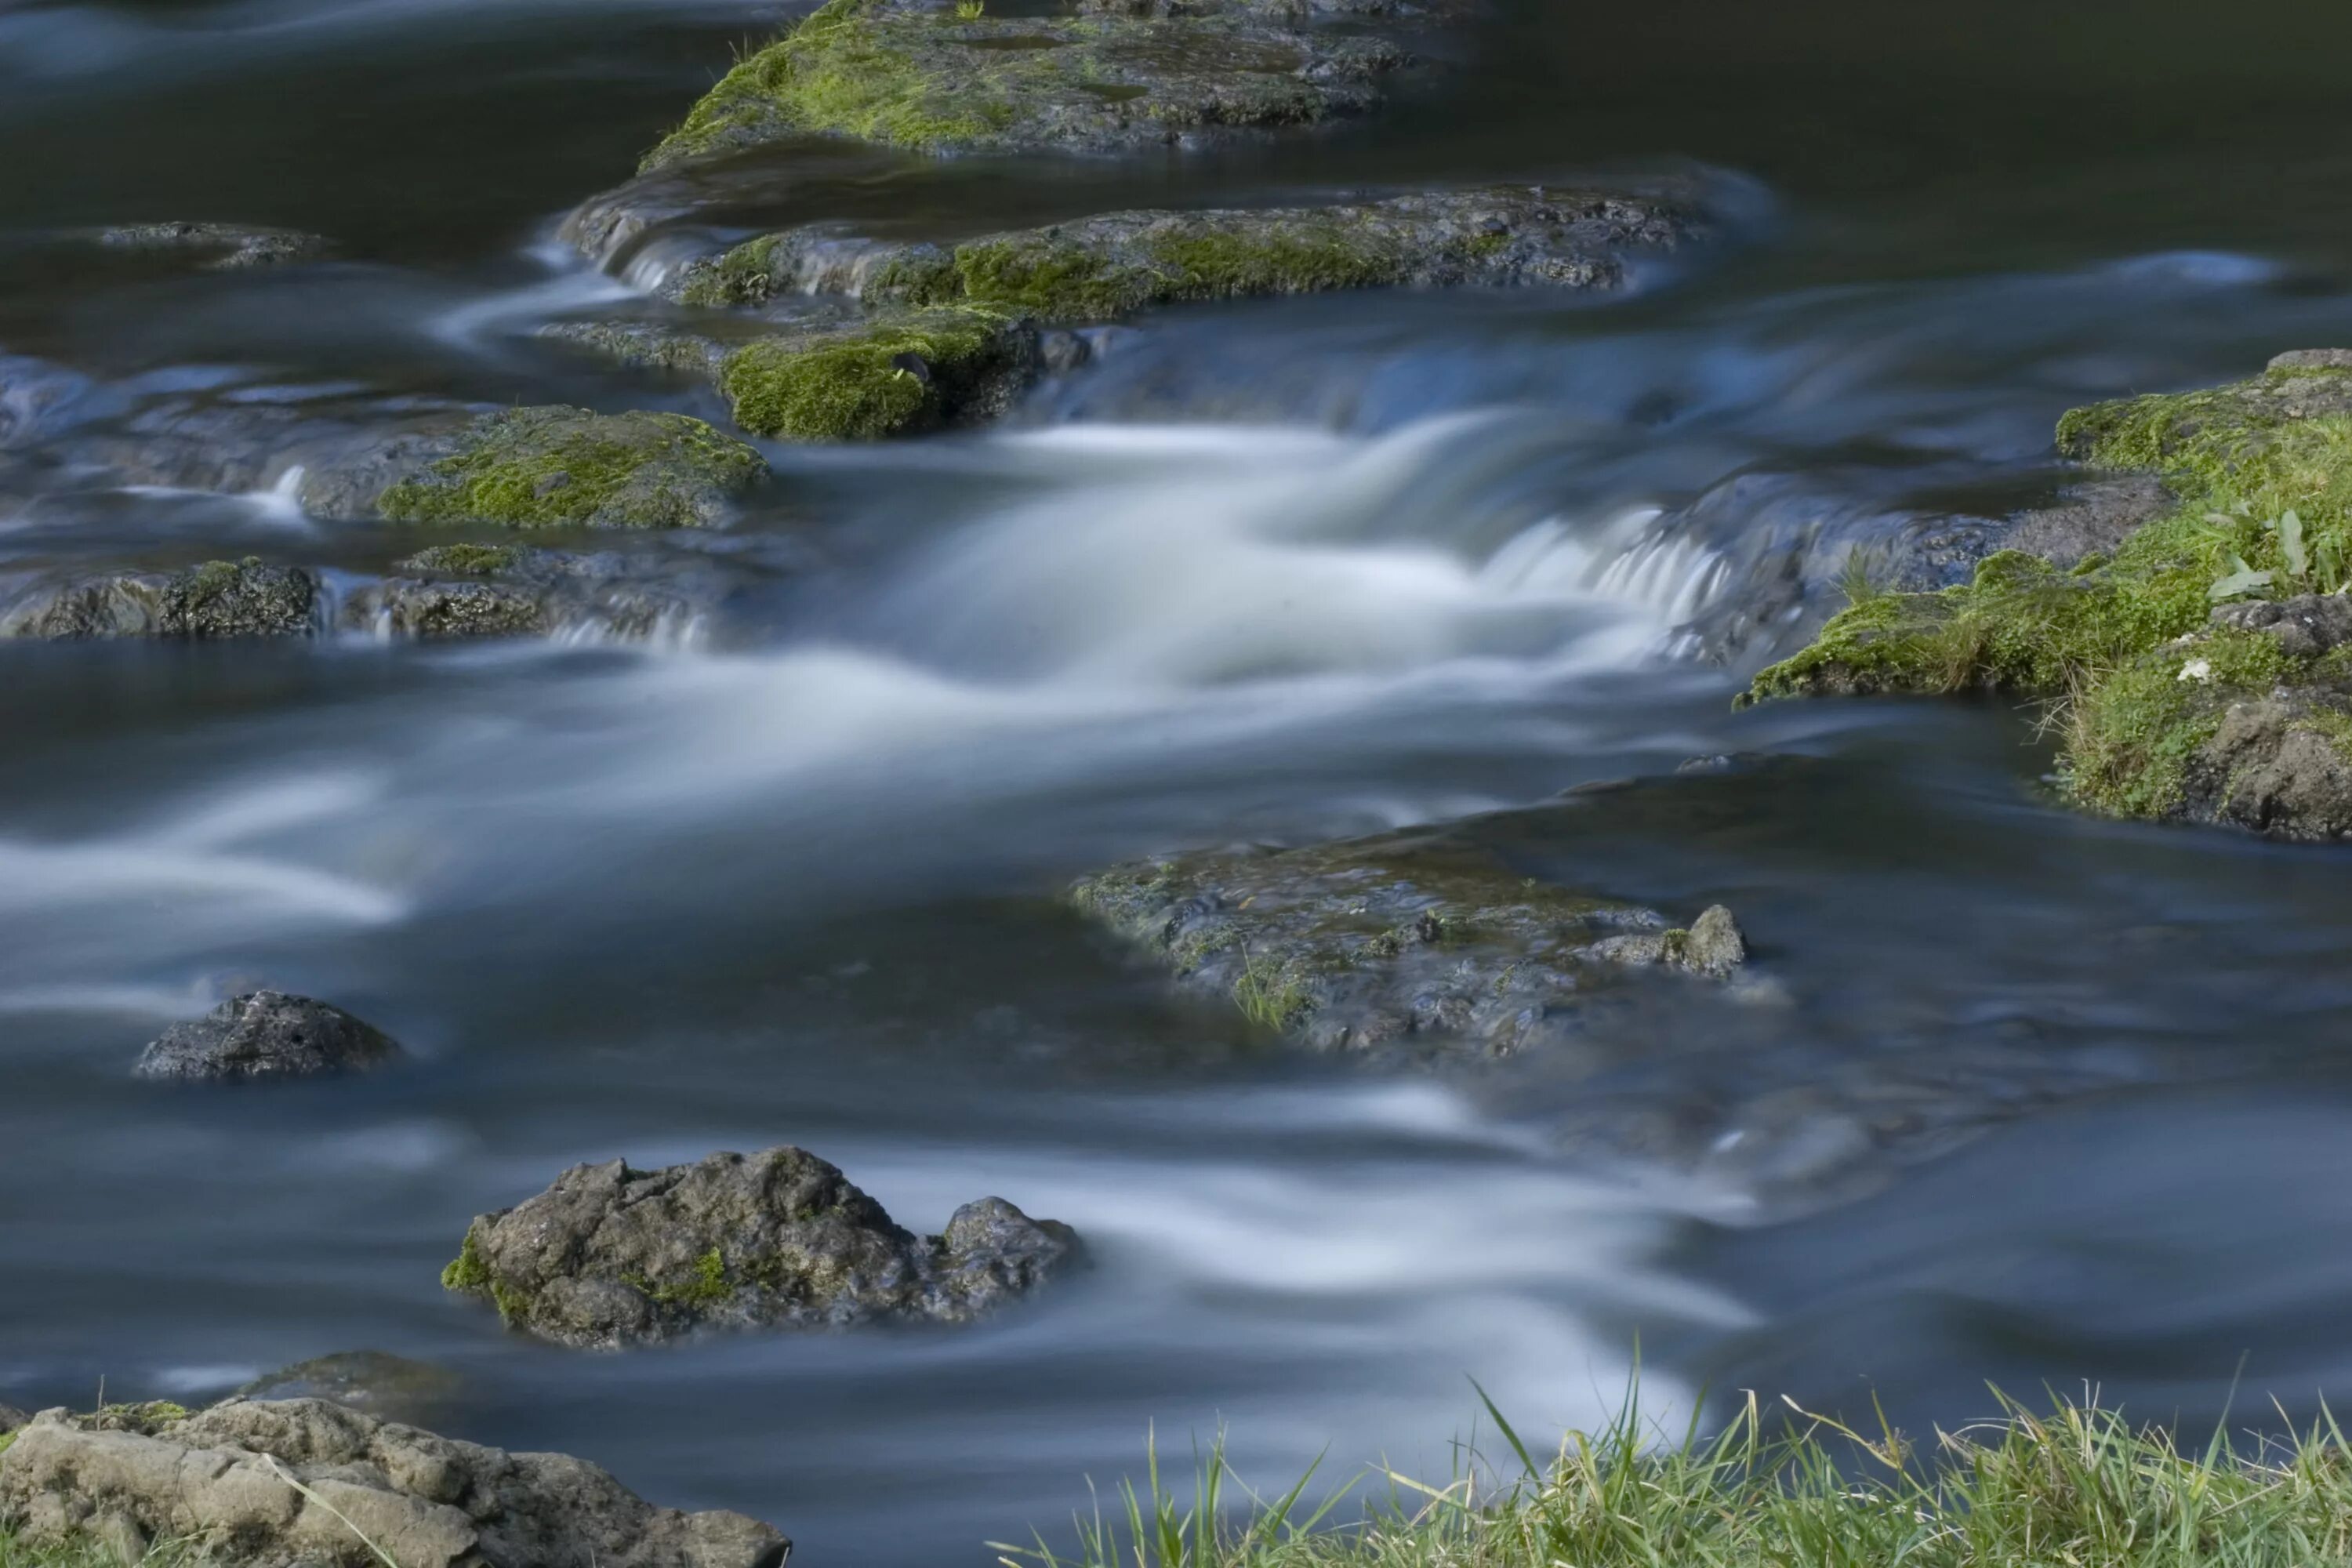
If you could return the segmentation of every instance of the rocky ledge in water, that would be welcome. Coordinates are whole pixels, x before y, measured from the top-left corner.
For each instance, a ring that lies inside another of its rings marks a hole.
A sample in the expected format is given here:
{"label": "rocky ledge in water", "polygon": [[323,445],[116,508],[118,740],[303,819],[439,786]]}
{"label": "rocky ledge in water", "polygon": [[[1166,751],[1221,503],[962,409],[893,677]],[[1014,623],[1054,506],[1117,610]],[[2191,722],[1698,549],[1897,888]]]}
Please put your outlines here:
{"label": "rocky ledge in water", "polygon": [[65,640],[137,637],[202,640],[327,635],[425,639],[571,637],[625,643],[682,637],[692,634],[728,595],[728,584],[707,562],[611,551],[586,552],[470,542],[432,546],[395,563],[393,574],[348,587],[339,598],[327,593],[323,570],[260,562],[213,562],[168,573],[130,569],[52,573],[17,581],[0,592],[0,638]]}
{"label": "rocky ledge in water", "polygon": [[966,306],[1055,322],[1105,322],[1171,303],[1359,289],[1526,286],[1606,288],[1622,281],[1624,253],[1636,248],[1668,249],[1696,234],[1696,206],[1679,193],[1647,194],[1526,185],[1499,185],[1370,200],[1259,209],[1117,212],[1040,228],[987,235],[953,246],[864,241],[825,225],[751,239],[716,258],[682,268],[670,288],[684,303],[757,306],[778,295],[855,295],[872,306]]}
{"label": "rocky ledge in water", "polygon": [[387,1560],[406,1568],[534,1568],[542,1564],[597,1563],[604,1568],[782,1568],[792,1544],[761,1521],[732,1512],[685,1512],[648,1505],[601,1468],[569,1455],[515,1453],[450,1439],[315,1399],[278,1402],[229,1401],[195,1415],[169,1405],[111,1408],[89,1416],[47,1410],[16,1433],[0,1454],[0,1524],[33,1549],[94,1542],[135,1563],[157,1542],[184,1542],[227,1568],[375,1568]]}
{"label": "rocky ledge in water", "polygon": [[2060,787],[2077,805],[2119,816],[2233,824],[2289,838],[2328,839],[2352,834],[2352,617],[2341,597],[2352,581],[2352,351],[2305,351],[2278,357],[2261,377],[2217,388],[2103,404],[2068,413],[2057,429],[2060,452],[2092,468],[2156,475],[2176,500],[2114,542],[2076,557],[2011,547],[1984,557],[1967,584],[1931,593],[1866,592],[1826,626],[1812,647],[1757,676],[1749,698],[1993,690],[2058,702],[2063,744]]}
{"label": "rocky ledge in water", "polygon": [[445,1368],[379,1352],[364,1351],[331,1353],[278,1370],[236,1390],[238,1398],[257,1401],[320,1399],[371,1415],[409,1421],[447,1406],[457,1398],[462,1383],[457,1374]]}
{"label": "rocky ledge in water", "polygon": [[696,1163],[643,1172],[620,1162],[571,1168],[547,1191],[513,1208],[476,1217],[442,1281],[450,1289],[489,1299],[509,1325],[575,1348],[612,1348],[676,1338],[702,1328],[816,1328],[884,1320],[965,1322],[1027,1293],[1076,1257],[1077,1237],[1056,1221],[1033,1221],[1003,1199],[985,1198],[958,1209],[940,1236],[921,1238],[903,1229],[834,1166],[801,1149],[779,1146],[749,1157],[721,1152]]}
{"label": "rocky ledge in water", "polygon": [[232,997],[202,1019],[175,1024],[145,1048],[135,1066],[136,1075],[152,1079],[237,1081],[309,1077],[369,1070],[399,1059],[403,1051],[394,1040],[352,1015],[322,1001],[265,990]]}
{"label": "rocky ledge in water", "polygon": [[[885,310],[866,317],[826,315],[793,321],[745,321],[722,327],[723,337],[654,324],[584,323],[552,328],[550,334],[627,365],[707,375],[728,400],[736,424],[753,434],[810,441],[860,440],[925,433],[998,417],[1055,361],[1053,348],[1034,321],[984,309]],[[1063,363],[1076,350],[1063,343]]]}
{"label": "rocky ledge in water", "polygon": [[331,253],[331,245],[320,237],[299,231],[215,223],[175,221],[120,226],[98,231],[98,243],[119,251],[190,256],[212,269],[241,269],[320,259]]}
{"label": "rocky ledge in water", "polygon": [[1377,1050],[1415,1040],[1507,1054],[1576,1028],[1582,1010],[1636,968],[1672,970],[1723,982],[1738,976],[1748,959],[1744,937],[1728,910],[1715,905],[1681,928],[1652,910],[1584,895],[1515,873],[1489,852],[1438,829],[1299,848],[1206,851],[1125,865],[1080,879],[1069,892],[1076,909],[1171,968],[1184,988],[1229,1000],[1252,1020],[1324,1049]]}
{"label": "rocky ledge in water", "polygon": [[833,135],[929,153],[1063,148],[1094,152],[1221,140],[1362,115],[1381,102],[1381,80],[1411,58],[1396,41],[1361,32],[1310,26],[1308,7],[1286,4],[1088,5],[1088,15],[992,16],[940,0],[833,0],[780,38],[738,63],[643,162],[649,170],[697,156],[803,136]]}

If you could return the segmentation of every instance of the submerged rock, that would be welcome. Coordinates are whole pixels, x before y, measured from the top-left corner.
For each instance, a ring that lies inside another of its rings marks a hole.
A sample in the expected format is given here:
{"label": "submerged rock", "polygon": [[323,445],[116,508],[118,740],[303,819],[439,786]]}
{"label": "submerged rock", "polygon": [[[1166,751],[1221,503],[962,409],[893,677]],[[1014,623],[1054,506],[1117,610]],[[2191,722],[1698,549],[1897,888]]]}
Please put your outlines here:
{"label": "submerged rock", "polygon": [[961,16],[925,0],[833,0],[774,43],[741,60],[644,160],[646,168],[796,136],[835,135],[925,153],[1005,152],[1052,147],[1102,151],[1231,137],[1360,115],[1381,102],[1380,79],[1409,59],[1394,42],[1364,34],[1297,26],[1296,8],[1258,4],[1195,8],[1099,6],[1094,16]]}
{"label": "submerged rock", "polygon": [[0,637],[62,640],[139,637],[205,639],[302,637],[316,631],[317,579],[303,568],[268,564],[251,558],[242,562],[215,561],[170,573],[123,571],[60,576],[37,583],[0,611]]}
{"label": "submerged rock", "polygon": [[1326,1049],[1375,1049],[1413,1039],[1461,1043],[1502,1055],[1576,1027],[1580,1008],[1633,968],[1658,967],[1727,980],[1746,963],[1745,943],[1728,910],[1712,907],[1685,930],[1654,910],[1587,896],[1516,874],[1486,850],[1433,831],[1292,849],[1200,852],[1122,866],[1080,879],[1069,892],[1075,908],[1170,968],[1186,989],[1229,1000],[1253,1021]]}
{"label": "submerged rock", "polygon": [[113,226],[100,232],[99,242],[112,248],[129,251],[184,253],[202,258],[204,266],[219,270],[272,266],[323,258],[332,250],[328,241],[319,236],[284,229],[212,223],[165,222]]}
{"label": "submerged rock", "polygon": [[317,1399],[381,1417],[407,1420],[429,1413],[452,1402],[460,1387],[458,1376],[444,1368],[375,1351],[331,1353],[289,1366],[253,1381],[236,1391],[236,1397],[257,1401]]}
{"label": "submerged rock", "polygon": [[524,528],[556,527],[668,528],[708,525],[723,518],[734,500],[768,474],[758,451],[686,415],[643,412],[607,416],[571,407],[534,407],[487,414],[449,440],[450,450],[388,485],[376,499],[376,509],[389,520],[423,522],[481,521]]}
{"label": "submerged rock", "polygon": [[366,1070],[384,1065],[403,1055],[396,1042],[353,1016],[321,1001],[265,990],[232,997],[202,1019],[174,1025],[145,1049],[133,1070],[142,1078],[228,1081],[305,1077]]}
{"label": "submerged rock", "polygon": [[52,1409],[33,1419],[0,1454],[0,1517],[11,1521],[17,1541],[36,1548],[98,1542],[134,1563],[155,1542],[189,1542],[236,1568],[381,1568],[376,1548],[404,1568],[516,1568],[541,1564],[598,1564],[602,1568],[780,1568],[792,1548],[786,1537],[761,1522],[733,1512],[687,1513],[647,1504],[599,1468],[566,1455],[517,1453],[452,1440],[313,1398],[279,1402],[230,1401],[194,1415],[183,1411],[125,1424]]}
{"label": "submerged rock", "polygon": [[1076,1237],[1056,1221],[1033,1221],[1003,1199],[988,1198],[959,1209],[941,1236],[922,1239],[904,1230],[835,1167],[798,1148],[778,1147],[750,1156],[718,1152],[696,1163],[645,1172],[618,1161],[567,1170],[549,1190],[514,1208],[476,1217],[443,1280],[447,1289],[492,1300],[509,1325],[570,1346],[604,1349],[671,1339],[702,1328],[824,1327],[882,1320],[967,1321],[1028,1292],[1075,1258]]}
{"label": "submerged rock", "polygon": [[1250,296],[1388,287],[1523,286],[1608,287],[1621,281],[1628,248],[1672,247],[1696,232],[1692,207],[1673,197],[1532,186],[1495,186],[1367,201],[1265,209],[1118,212],[1041,228],[987,235],[952,246],[848,240],[828,226],[804,227],[746,242],[719,258],[682,269],[673,289],[688,304],[759,304],[778,294],[856,294],[870,305],[971,306],[1051,321],[1110,321],[1154,306]]}
{"label": "submerged rock", "polygon": [[1749,698],[1994,689],[2057,702],[2064,741],[2061,788],[2074,804],[2116,815],[2233,824],[2294,839],[2352,835],[2352,658],[2343,651],[2352,621],[2340,596],[2352,584],[2352,353],[2305,350],[2276,359],[2262,376],[2216,388],[2103,404],[2068,413],[2057,429],[2061,452],[2091,467],[2143,475],[2134,500],[2069,530],[2020,531],[2011,546],[1984,557],[1967,583],[1934,593],[1869,593],[1827,624],[1812,647],[1757,676]]}

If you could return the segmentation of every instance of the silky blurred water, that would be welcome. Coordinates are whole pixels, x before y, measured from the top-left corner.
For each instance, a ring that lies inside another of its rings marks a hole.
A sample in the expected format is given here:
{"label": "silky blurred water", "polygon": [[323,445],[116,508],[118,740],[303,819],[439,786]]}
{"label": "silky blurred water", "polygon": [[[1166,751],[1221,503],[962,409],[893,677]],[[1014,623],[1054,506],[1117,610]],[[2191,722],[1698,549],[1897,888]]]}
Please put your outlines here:
{"label": "silky blurred water", "polygon": [[[1339,186],[1670,168],[1708,182],[1727,235],[1612,298],[1349,297],[1197,310],[1143,323],[992,431],[883,449],[772,449],[780,479],[719,535],[643,545],[730,576],[724,605],[650,646],[11,646],[0,664],[0,1398],[24,1406],[134,1394],[206,1395],[304,1356],[372,1347],[457,1371],[446,1431],[594,1458],[651,1498],[772,1518],[813,1563],[984,1562],[1162,1450],[1228,1431],[1244,1474],[1284,1485],[1310,1461],[1446,1473],[1483,1385],[1528,1434],[1607,1414],[1636,1363],[1662,1415],[1738,1387],[1927,1424],[2086,1380],[2154,1418],[2344,1396],[2351,1284],[2337,1151],[2352,1121],[2344,854],[2078,818],[2051,803],[2031,718],[1976,705],[1729,706],[1743,675],[1829,608],[1842,567],[1920,520],[2045,497],[2052,421],[2086,399],[2244,374],[2281,349],[2352,341],[2347,131],[2326,94],[2352,20],[2318,5],[2042,8],[1998,3],[1933,19],[1825,0],[1764,12],[1694,0],[1599,16],[1529,5],[1477,28],[1392,117],[1340,136],[1144,166],[793,150],[757,216],[957,231],[1143,200],[1194,203]],[[239,496],[77,468],[75,440],[211,409],[558,401],[712,411],[706,394],[607,373],[533,336],[633,291],[551,240],[782,7],[555,0],[18,5],[0,28],[0,570],[248,553],[367,572],[407,547],[378,529],[307,520],[266,478]],[[1528,873],[1683,912],[1738,909],[1777,1001],[1656,995],[1566,1058],[1442,1078],[1298,1058],[1130,964],[1055,902],[1070,877],[1123,856],[1237,840],[1294,842],[1486,815],[1475,832]],[[1025,1309],[973,1329],[719,1339],[616,1357],[533,1346],[436,1285],[466,1223],[586,1159],[651,1163],[791,1141],[817,1150],[918,1229],[986,1193],[1078,1226],[1097,1266]],[[410,1070],[260,1094],[163,1092],[125,1071],[157,1029],[257,981],[336,999],[411,1045]],[[341,260],[254,275],[95,263],[72,229],[166,217],[289,224],[333,237]],[[1728,645],[1691,631],[1760,605],[1767,624]]]}

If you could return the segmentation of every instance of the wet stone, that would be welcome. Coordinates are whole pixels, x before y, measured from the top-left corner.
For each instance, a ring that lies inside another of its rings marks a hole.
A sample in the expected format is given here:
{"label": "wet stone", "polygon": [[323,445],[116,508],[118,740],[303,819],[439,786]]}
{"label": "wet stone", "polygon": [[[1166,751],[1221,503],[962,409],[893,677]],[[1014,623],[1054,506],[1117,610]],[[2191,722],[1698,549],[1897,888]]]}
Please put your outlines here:
{"label": "wet stone", "polygon": [[204,639],[306,637],[315,632],[318,584],[312,574],[303,568],[267,564],[252,558],[243,562],[213,562],[171,573],[124,571],[58,575],[20,586],[11,602],[0,609],[0,637],[63,640],[144,637]]}
{"label": "wet stone", "polygon": [[236,269],[275,266],[322,258],[332,251],[330,243],[319,236],[290,230],[214,223],[164,222],[114,226],[101,231],[99,242],[113,249],[133,252],[189,255],[214,269]]}
{"label": "wet stone", "polygon": [[1710,909],[1688,928],[1674,928],[1659,911],[1582,894],[1513,873],[1486,851],[1433,830],[1296,849],[1207,851],[1122,866],[1080,879],[1069,892],[1074,907],[1171,970],[1185,990],[1226,1000],[1253,1022],[1323,1049],[1373,1050],[1422,1040],[1498,1056],[1574,1035],[1587,1014],[1634,969],[1654,968],[1727,980],[1745,963],[1745,944],[1727,910]]}
{"label": "wet stone", "polygon": [[940,1237],[913,1236],[828,1163],[795,1147],[776,1147],[751,1156],[718,1152],[696,1163],[640,1172],[621,1162],[569,1169],[547,1191],[513,1208],[477,1217],[443,1279],[449,1289],[488,1299],[509,1326],[575,1348],[614,1348],[677,1338],[702,1329],[815,1329],[885,1321],[966,1322],[1026,1295],[1077,1258],[1077,1237],[1056,1221],[1034,1221],[1003,1199],[986,1198],[958,1210]]}
{"label": "wet stone", "polygon": [[328,1354],[278,1370],[237,1389],[237,1397],[263,1402],[315,1398],[374,1415],[410,1422],[450,1404],[461,1387],[459,1377],[445,1368],[378,1352],[364,1351]]}
{"label": "wet stone", "polygon": [[133,1069],[138,1076],[151,1079],[233,1081],[287,1079],[362,1071],[383,1066],[403,1055],[396,1042],[355,1016],[321,1001],[265,990],[232,997],[202,1019],[176,1024],[146,1047]]}

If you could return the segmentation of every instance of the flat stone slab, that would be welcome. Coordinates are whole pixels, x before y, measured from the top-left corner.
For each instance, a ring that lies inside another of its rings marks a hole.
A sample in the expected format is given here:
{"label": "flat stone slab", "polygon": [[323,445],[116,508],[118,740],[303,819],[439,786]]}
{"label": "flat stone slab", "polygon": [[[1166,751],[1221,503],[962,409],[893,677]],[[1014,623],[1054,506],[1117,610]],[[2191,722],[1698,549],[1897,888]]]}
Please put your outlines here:
{"label": "flat stone slab", "polygon": [[1056,1221],[1033,1221],[1003,1199],[985,1198],[958,1209],[940,1236],[919,1237],[905,1230],[832,1164],[788,1145],[752,1155],[719,1152],[695,1163],[642,1172],[619,1162],[573,1167],[521,1205],[477,1217],[442,1279],[449,1289],[490,1300],[509,1326],[575,1348],[615,1348],[673,1339],[704,1329],[824,1328],[881,1321],[969,1321],[1028,1293],[1077,1258],[1077,1237]]}
{"label": "flat stone slab", "polygon": [[954,245],[866,241],[834,226],[810,226],[744,242],[720,257],[681,268],[669,286],[680,300],[701,305],[761,305],[776,297],[831,294],[857,297],[871,306],[974,306],[1050,322],[1108,322],[1168,304],[1375,288],[1521,287],[1612,288],[1623,281],[1628,252],[1669,250],[1704,232],[1697,205],[1685,191],[1645,193],[1535,185],[1495,185],[1367,200],[1250,209],[1120,211],[1038,228],[986,235]]}
{"label": "flat stone slab", "polygon": [[1737,976],[1747,961],[1746,942],[1729,911],[1717,905],[1680,928],[1657,910],[1590,896],[1518,875],[1485,850],[1434,830],[1291,849],[1202,851],[1124,865],[1080,879],[1068,892],[1072,906],[1171,971],[1183,989],[1228,1001],[1254,1022],[1325,1050],[1368,1050],[1423,1040],[1504,1055],[1575,1029],[1580,1011],[1636,969],[1671,970],[1721,982]]}

